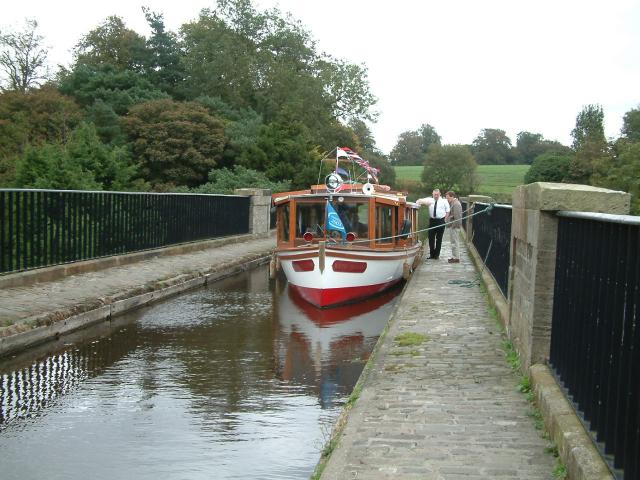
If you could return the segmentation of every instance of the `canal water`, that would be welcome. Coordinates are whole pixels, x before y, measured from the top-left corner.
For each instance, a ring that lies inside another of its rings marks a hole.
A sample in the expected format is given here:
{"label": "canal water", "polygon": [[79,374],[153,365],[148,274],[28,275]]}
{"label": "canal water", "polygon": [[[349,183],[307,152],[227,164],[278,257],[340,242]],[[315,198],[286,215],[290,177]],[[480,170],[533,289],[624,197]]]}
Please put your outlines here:
{"label": "canal water", "polygon": [[298,298],[282,278],[270,280],[265,266],[131,313],[94,330],[81,332],[27,354],[0,361],[0,476],[1,480],[58,479],[278,479],[309,478],[339,414],[390,315],[400,290],[396,289],[367,302],[328,310],[318,310]]}

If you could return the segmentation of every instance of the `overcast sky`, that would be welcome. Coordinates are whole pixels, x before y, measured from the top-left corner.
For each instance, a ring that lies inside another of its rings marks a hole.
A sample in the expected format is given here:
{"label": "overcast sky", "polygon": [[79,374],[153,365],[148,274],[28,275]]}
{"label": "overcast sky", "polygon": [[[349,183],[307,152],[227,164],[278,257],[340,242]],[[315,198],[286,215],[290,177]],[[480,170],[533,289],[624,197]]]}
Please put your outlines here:
{"label": "overcast sky", "polygon": [[[401,132],[416,129],[424,123],[432,124],[446,143],[471,143],[484,127],[504,129],[515,145],[517,133],[523,130],[543,134],[546,139],[570,143],[576,116],[586,104],[601,104],[605,113],[605,132],[608,137],[618,137],[624,113],[640,105],[640,2],[636,0],[483,0],[416,1],[334,0],[311,1],[295,0],[253,0],[259,8],[278,7],[303,23],[317,41],[320,50],[355,63],[364,63],[368,68],[371,89],[378,99],[379,120],[372,127],[378,146],[388,154]],[[27,0],[22,2],[5,2],[0,13],[0,29],[21,27],[25,18],[35,18],[50,50],[50,63],[67,63],[71,60],[70,50],[79,38],[112,14],[122,16],[129,27],[146,36],[149,32],[141,8],[143,4],[164,15],[167,28],[177,30],[181,24],[196,18],[201,8],[214,7],[214,0],[111,0],[106,2]]]}

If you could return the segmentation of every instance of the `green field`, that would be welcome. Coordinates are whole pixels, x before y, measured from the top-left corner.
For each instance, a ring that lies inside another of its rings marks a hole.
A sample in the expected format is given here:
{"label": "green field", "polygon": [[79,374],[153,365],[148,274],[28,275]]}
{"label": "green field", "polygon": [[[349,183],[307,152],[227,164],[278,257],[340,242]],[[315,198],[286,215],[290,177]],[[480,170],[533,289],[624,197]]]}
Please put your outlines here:
{"label": "green field", "polygon": [[[529,165],[479,165],[477,171],[480,178],[480,185],[475,193],[482,194],[493,194],[501,197],[512,193],[515,187],[524,183],[524,177],[529,168]],[[413,181],[419,182],[421,178],[423,166],[401,166],[395,167],[396,177],[397,180]]]}

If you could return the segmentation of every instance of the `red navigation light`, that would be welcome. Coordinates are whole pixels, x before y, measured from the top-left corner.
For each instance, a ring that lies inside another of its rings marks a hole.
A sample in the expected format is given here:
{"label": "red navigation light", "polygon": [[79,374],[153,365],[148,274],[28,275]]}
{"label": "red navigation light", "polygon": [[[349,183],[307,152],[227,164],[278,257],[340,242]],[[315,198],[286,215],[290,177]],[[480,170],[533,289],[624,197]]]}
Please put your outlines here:
{"label": "red navigation light", "polygon": [[311,242],[313,239],[313,234],[310,232],[305,232],[303,236],[303,239],[307,242]]}
{"label": "red navigation light", "polygon": [[356,234],[352,232],[348,232],[350,233],[347,233],[346,238],[347,241],[352,242],[356,239]]}

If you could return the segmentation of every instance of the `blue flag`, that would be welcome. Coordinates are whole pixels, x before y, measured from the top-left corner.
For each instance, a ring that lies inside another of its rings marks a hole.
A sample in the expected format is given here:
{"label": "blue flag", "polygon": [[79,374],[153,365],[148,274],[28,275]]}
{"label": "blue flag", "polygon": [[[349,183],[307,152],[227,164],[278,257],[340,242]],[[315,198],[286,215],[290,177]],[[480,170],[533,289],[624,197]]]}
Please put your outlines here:
{"label": "blue flag", "polygon": [[346,179],[348,179],[350,176],[348,171],[340,167],[337,167],[335,171],[342,177]]}
{"label": "blue flag", "polygon": [[333,207],[331,203],[327,203],[327,231],[332,231],[330,230],[338,231],[341,233],[343,241],[346,240],[346,231],[344,226],[338,214]]}

